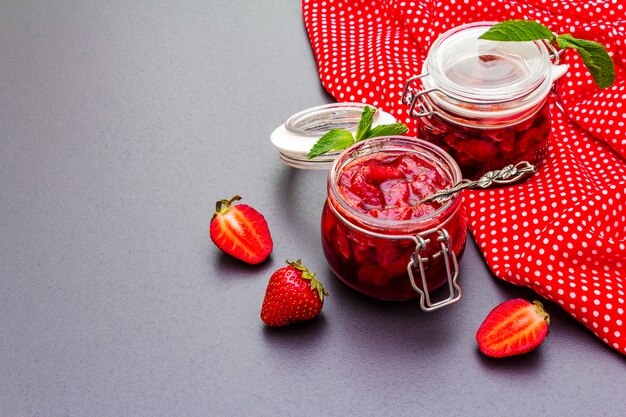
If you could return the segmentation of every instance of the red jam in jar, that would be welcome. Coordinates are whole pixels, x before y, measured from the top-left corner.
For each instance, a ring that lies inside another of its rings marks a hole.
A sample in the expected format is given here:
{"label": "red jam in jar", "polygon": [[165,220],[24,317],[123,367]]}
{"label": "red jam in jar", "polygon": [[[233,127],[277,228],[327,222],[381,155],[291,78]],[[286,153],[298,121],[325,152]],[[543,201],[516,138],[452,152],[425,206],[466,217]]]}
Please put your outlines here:
{"label": "red jam in jar", "polygon": [[[558,54],[549,44],[542,41],[524,42],[497,42],[478,39],[494,22],[475,22],[457,27],[441,35],[433,44],[424,63],[422,74],[407,81],[402,98],[403,102],[410,105],[409,116],[419,118],[418,137],[438,145],[452,156],[459,164],[464,178],[474,180],[486,173],[525,161],[539,168],[544,161],[549,146],[550,116],[548,97],[556,80],[567,71],[567,65],[558,65]],[[413,91],[410,86],[420,79],[422,91]]]}
{"label": "red jam in jar", "polygon": [[450,302],[456,301],[461,295],[453,295],[458,269],[457,259],[465,247],[467,219],[462,197],[459,193],[444,203],[419,203],[422,199],[461,180],[460,169],[451,157],[436,146],[422,140],[405,137],[382,137],[360,142],[342,153],[335,161],[329,173],[328,186],[328,197],[322,213],[322,236],[323,250],[330,267],[338,278],[354,289],[366,295],[385,300],[402,300],[420,297],[420,291],[426,293],[426,309],[438,304],[431,302],[429,292],[448,282],[451,291]]}
{"label": "red jam in jar", "polygon": [[514,165],[521,161],[526,161],[537,167],[541,166],[546,156],[549,144],[550,124],[550,114],[546,100],[540,110],[529,119],[511,126],[493,129],[483,129],[450,123],[436,114],[431,117],[421,119],[418,129],[418,136],[446,150],[461,166],[464,177],[470,179],[477,179],[487,171],[499,170],[508,165]]}

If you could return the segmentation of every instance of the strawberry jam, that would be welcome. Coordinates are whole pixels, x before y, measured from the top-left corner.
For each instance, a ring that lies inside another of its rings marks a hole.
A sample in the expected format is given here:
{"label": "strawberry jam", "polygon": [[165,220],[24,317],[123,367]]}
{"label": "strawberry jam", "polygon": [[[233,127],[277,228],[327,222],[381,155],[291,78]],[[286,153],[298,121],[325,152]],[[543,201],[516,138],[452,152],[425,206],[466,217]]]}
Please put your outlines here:
{"label": "strawberry jam", "polygon": [[[364,294],[381,299],[398,300],[417,298],[419,294],[412,284],[423,290],[422,280],[417,264],[412,268],[413,284],[407,268],[416,251],[416,235],[427,243],[418,252],[423,261],[427,290],[431,291],[450,280],[442,250],[444,246],[457,256],[461,254],[465,245],[467,220],[462,196],[458,195],[443,203],[419,203],[422,199],[461,180],[460,170],[452,158],[440,149],[424,141],[403,137],[383,137],[361,142],[340,154],[329,173],[328,196],[322,215],[322,240],[324,252],[329,265],[337,277],[354,289]],[[450,237],[446,242],[439,238],[444,234]]]}
{"label": "strawberry jam", "polygon": [[461,168],[464,178],[477,179],[488,171],[500,169],[507,165],[514,164],[526,160],[537,167],[541,166],[548,151],[550,127],[550,114],[546,101],[538,112],[523,122],[504,127],[489,129],[453,123],[436,114],[430,117],[422,117],[418,126],[418,137],[435,144],[447,151],[458,163]]}
{"label": "strawberry jam", "polygon": [[421,200],[433,194],[437,191],[451,185],[437,168],[433,166],[416,154],[381,154],[375,153],[363,157],[349,163],[340,174],[339,183],[339,191],[347,203],[355,209],[371,217],[388,220],[404,220],[415,219],[431,213],[441,206],[441,203],[430,203],[418,204]]}

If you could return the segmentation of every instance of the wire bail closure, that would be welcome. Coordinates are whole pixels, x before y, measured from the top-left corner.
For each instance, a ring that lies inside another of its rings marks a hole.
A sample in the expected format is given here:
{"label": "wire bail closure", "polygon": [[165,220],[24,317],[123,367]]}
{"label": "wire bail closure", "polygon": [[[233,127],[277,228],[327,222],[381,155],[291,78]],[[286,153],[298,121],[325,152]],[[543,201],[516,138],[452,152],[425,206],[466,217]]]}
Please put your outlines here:
{"label": "wire bail closure", "polygon": [[[425,239],[419,234],[414,237],[416,244],[416,249],[407,266],[407,270],[413,289],[420,294],[420,306],[423,311],[429,312],[454,303],[460,300],[462,296],[462,291],[457,282],[458,274],[458,262],[455,253],[450,248],[450,238],[448,233],[445,228],[435,230],[438,234],[437,240],[440,244],[441,250],[433,255],[433,259],[443,256],[445,264],[449,294],[448,298],[432,303],[426,279],[424,263],[428,262],[428,258],[422,258],[421,253],[430,241],[430,239]],[[417,285],[413,271],[416,263],[419,271],[422,288]]]}
{"label": "wire bail closure", "polygon": [[[329,200],[327,205],[339,220],[347,227],[353,230],[375,238],[394,240],[411,240],[417,245],[407,265],[407,271],[412,288],[420,295],[420,306],[423,311],[430,312],[454,303],[460,300],[462,296],[462,292],[460,287],[457,282],[459,270],[456,255],[450,248],[450,237],[444,226],[447,222],[447,220],[438,227],[421,232],[415,235],[387,235],[370,231],[353,224],[343,217]],[[432,303],[426,279],[425,265],[430,259],[421,257],[421,253],[432,240],[424,237],[437,233],[436,241],[440,244],[441,250],[436,253],[432,256],[433,260],[443,255],[445,265],[449,294],[446,299]],[[419,272],[422,289],[418,285],[414,273],[416,262]]]}
{"label": "wire bail closure", "polygon": [[[444,93],[437,88],[434,88],[426,90],[414,90],[410,87],[414,82],[429,76],[429,72],[428,72],[409,78],[405,83],[401,98],[401,102],[409,106],[409,116],[412,118],[419,118],[425,116],[431,117],[434,113],[434,110],[428,101],[423,99],[423,96],[436,91],[440,93]],[[416,106],[419,110],[419,112],[416,111]]]}

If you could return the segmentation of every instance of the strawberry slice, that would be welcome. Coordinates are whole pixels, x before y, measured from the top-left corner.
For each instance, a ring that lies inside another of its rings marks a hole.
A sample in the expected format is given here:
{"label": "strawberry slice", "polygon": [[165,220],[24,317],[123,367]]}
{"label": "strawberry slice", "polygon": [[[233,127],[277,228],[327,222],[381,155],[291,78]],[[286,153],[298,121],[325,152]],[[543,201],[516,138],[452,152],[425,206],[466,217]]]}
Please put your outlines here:
{"label": "strawberry slice", "polygon": [[229,200],[221,200],[216,203],[216,211],[213,216],[210,225],[210,236],[213,242],[223,251],[245,262],[252,264],[257,264],[265,260],[274,248],[268,225],[263,215],[250,206],[244,204],[232,205],[242,198],[236,195]]}
{"label": "strawberry slice", "polygon": [[390,166],[378,165],[371,165],[364,168],[363,170],[366,180],[375,183],[381,183],[388,180],[404,178],[404,174],[395,167]]}
{"label": "strawberry slice", "polygon": [[521,354],[531,351],[541,344],[547,333],[550,320],[549,316],[539,301],[528,302],[522,299],[514,299],[505,302],[494,308],[487,316],[477,332],[476,337],[481,352],[492,357],[503,357]]}

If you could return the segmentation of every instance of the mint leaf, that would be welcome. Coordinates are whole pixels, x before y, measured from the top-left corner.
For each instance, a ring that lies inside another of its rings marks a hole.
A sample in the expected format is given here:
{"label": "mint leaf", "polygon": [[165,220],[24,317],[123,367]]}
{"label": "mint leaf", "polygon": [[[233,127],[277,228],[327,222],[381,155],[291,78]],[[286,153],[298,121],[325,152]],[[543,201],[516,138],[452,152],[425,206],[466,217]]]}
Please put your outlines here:
{"label": "mint leaf", "polygon": [[308,160],[328,152],[341,150],[347,148],[357,142],[363,140],[378,136],[388,136],[406,133],[408,130],[407,126],[401,123],[397,123],[386,125],[381,125],[372,129],[373,120],[376,110],[366,105],[363,110],[359,124],[356,131],[356,140],[350,131],[339,129],[335,129],[330,131],[320,138],[313,146],[308,154]]}
{"label": "mint leaf", "polygon": [[554,40],[554,36],[548,28],[542,24],[534,21],[526,20],[507,20],[493,25],[489,30],[479,37],[479,39],[498,41],[531,41],[545,39],[550,41]]}
{"label": "mint leaf", "polygon": [[580,55],[585,65],[588,69],[597,85],[601,88],[606,88],[611,86],[614,82],[616,77],[613,62],[607,51],[603,45],[596,42],[575,38],[570,34],[559,35],[556,39],[557,44],[561,49],[570,48],[575,48]]}
{"label": "mint leaf", "polygon": [[380,136],[390,136],[402,134],[406,133],[408,131],[408,127],[401,123],[393,123],[395,124],[381,125],[377,126],[371,129],[367,137],[367,139]]}
{"label": "mint leaf", "polygon": [[606,88],[611,86],[615,81],[615,74],[614,63],[603,45],[596,42],[575,38],[570,34],[561,35],[555,36],[547,27],[540,23],[534,21],[518,20],[507,20],[493,25],[489,30],[479,37],[479,39],[498,41],[531,41],[544,39],[553,44],[556,43],[561,49],[572,48],[577,50],[597,85],[601,88]]}
{"label": "mint leaf", "polygon": [[320,138],[311,149],[308,155],[308,159],[311,159],[315,157],[331,151],[344,149],[350,146],[355,142],[351,132],[341,129],[333,129]]}
{"label": "mint leaf", "polygon": [[360,141],[368,137],[376,110],[366,105],[363,110],[359,124],[356,131],[356,142]]}

